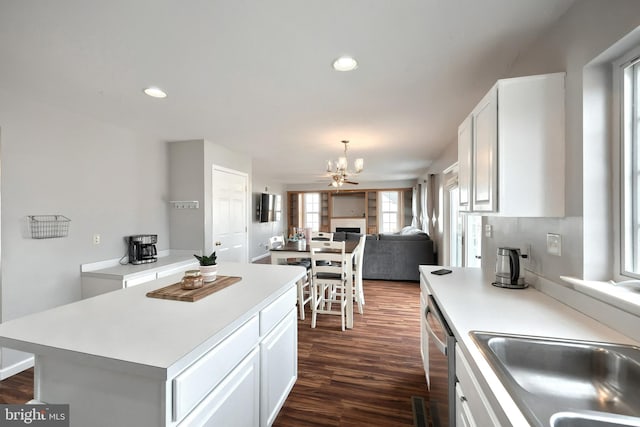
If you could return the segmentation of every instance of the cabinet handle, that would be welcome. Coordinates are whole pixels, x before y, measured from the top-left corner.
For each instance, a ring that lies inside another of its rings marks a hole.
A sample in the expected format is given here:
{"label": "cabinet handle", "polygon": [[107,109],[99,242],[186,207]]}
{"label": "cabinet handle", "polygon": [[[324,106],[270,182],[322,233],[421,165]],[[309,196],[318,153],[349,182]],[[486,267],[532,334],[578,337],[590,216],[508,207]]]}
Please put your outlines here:
{"label": "cabinet handle", "polygon": [[477,259],[481,259],[481,256],[477,255],[474,257]]}
{"label": "cabinet handle", "polygon": [[462,402],[466,402],[467,400],[466,396],[460,396],[459,400]]}
{"label": "cabinet handle", "polygon": [[217,241],[216,243],[215,241],[215,246],[220,246],[223,244],[219,241]]}

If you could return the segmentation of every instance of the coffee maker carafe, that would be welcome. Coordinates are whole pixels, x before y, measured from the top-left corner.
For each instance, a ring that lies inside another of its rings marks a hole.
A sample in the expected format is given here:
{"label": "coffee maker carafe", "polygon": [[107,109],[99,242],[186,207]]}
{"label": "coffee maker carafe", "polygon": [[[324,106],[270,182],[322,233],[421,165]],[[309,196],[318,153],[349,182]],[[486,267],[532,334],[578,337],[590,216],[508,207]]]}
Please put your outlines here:
{"label": "coffee maker carafe", "polygon": [[502,247],[497,249],[496,268],[496,278],[495,282],[492,282],[492,285],[506,288],[525,288],[528,286],[525,282],[520,265],[520,257],[526,257],[520,254],[520,249],[516,248]]}
{"label": "coffee maker carafe", "polygon": [[157,243],[157,235],[134,235],[128,237],[129,249],[129,264],[142,264],[156,262],[157,260],[157,253],[155,244]]}

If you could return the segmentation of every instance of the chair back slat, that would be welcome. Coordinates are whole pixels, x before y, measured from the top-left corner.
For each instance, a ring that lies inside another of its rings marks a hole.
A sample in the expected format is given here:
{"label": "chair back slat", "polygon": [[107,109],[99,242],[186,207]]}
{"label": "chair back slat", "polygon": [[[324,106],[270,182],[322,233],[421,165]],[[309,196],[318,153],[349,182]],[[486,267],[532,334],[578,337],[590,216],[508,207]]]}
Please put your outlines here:
{"label": "chair back slat", "polygon": [[312,231],[311,236],[311,240],[322,241],[333,241],[334,234],[330,232],[329,232]]}

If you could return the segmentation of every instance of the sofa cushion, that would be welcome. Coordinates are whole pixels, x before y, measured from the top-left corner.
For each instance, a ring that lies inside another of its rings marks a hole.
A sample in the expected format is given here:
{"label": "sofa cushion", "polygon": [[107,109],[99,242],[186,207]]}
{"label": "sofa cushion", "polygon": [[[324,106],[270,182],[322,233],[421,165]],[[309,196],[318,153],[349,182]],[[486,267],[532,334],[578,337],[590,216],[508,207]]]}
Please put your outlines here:
{"label": "sofa cushion", "polygon": [[349,241],[354,241],[359,240],[362,234],[358,233],[351,232],[347,232],[346,235],[346,240]]}
{"label": "sofa cushion", "polygon": [[340,231],[342,232],[334,232],[333,235],[333,240],[336,241],[345,241],[346,239],[346,232]]}
{"label": "sofa cushion", "polygon": [[407,226],[402,228],[398,234],[403,235],[424,234],[425,234],[423,231],[418,228],[411,226]]}

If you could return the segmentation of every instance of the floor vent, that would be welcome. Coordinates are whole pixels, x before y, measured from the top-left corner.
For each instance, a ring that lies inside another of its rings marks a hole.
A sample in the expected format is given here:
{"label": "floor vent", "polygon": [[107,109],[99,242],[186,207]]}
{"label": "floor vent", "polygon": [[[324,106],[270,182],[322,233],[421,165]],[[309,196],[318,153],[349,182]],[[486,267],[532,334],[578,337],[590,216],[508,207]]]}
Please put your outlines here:
{"label": "floor vent", "polygon": [[412,396],[411,400],[412,402],[412,406],[414,421],[414,427],[429,427],[428,421],[428,417],[427,412],[425,407],[425,403],[423,398],[418,396]]}

